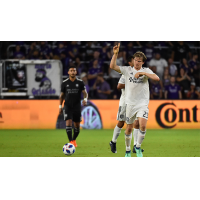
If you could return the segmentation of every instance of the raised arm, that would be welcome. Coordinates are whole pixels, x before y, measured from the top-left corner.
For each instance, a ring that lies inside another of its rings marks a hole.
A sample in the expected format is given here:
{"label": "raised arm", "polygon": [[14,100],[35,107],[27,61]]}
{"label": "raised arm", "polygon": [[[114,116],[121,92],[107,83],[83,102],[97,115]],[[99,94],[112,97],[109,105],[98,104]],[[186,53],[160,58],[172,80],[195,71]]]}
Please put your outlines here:
{"label": "raised arm", "polygon": [[114,53],[111,60],[110,64],[110,68],[120,73],[121,73],[120,69],[118,65],[116,65],[116,62],[119,50],[120,44],[119,42],[118,45],[114,46],[113,49],[113,53]]}

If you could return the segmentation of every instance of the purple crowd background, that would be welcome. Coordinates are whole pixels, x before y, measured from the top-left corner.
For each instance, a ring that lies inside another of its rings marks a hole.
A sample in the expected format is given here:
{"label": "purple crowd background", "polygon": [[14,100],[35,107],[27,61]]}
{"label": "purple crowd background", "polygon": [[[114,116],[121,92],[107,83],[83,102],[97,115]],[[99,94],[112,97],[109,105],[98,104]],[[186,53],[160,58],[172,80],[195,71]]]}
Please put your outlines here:
{"label": "purple crowd background", "polygon": [[[113,54],[112,49],[119,41],[67,41],[51,42],[47,41],[33,42],[20,41],[18,42],[0,42],[0,59],[36,59],[34,60],[52,59],[61,60],[63,67],[63,79],[67,79],[69,66],[73,66],[77,68],[78,77],[80,77],[85,83],[90,99],[120,99],[121,91],[117,90],[117,84],[121,75],[109,68],[109,64]],[[129,56],[132,56],[135,52],[140,51],[144,52],[147,57],[144,67],[147,67],[154,71],[160,78],[160,82],[156,82],[149,80],[150,90],[150,99],[200,99],[200,64],[199,60],[200,56],[200,41],[120,41],[120,51],[117,60],[117,66],[128,65],[127,61]]]}

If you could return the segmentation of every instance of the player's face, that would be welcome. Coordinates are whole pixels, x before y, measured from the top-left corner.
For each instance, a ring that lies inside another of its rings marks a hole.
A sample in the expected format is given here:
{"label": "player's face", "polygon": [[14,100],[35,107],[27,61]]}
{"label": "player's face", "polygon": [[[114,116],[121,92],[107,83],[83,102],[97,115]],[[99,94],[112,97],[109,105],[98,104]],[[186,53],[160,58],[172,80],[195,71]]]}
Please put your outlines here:
{"label": "player's face", "polygon": [[134,66],[136,69],[140,69],[144,63],[143,60],[143,58],[137,57],[135,57],[133,61],[134,62]]}
{"label": "player's face", "polygon": [[68,72],[69,76],[73,78],[75,77],[77,73],[76,68],[70,68]]}

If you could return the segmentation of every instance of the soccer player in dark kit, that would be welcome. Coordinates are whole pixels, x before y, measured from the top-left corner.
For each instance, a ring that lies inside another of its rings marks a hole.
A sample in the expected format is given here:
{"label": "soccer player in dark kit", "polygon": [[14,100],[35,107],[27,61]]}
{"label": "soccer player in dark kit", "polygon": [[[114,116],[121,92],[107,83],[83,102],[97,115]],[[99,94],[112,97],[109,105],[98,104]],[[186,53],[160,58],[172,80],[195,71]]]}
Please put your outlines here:
{"label": "soccer player in dark kit", "polygon": [[[75,67],[73,66],[69,68],[68,72],[69,76],[70,77],[63,81],[62,85],[61,86],[60,103],[59,108],[59,113],[63,112],[62,111],[62,104],[64,99],[65,101],[63,111],[64,119],[66,122],[66,131],[68,136],[69,142],[73,144],[76,148],[77,147],[76,140],[79,134],[80,130],[81,114],[81,92],[83,93],[84,99],[82,103],[84,106],[87,104],[87,97],[88,97],[85,86],[82,80],[77,78],[76,76],[77,72]],[[72,120],[74,123],[74,133],[72,137],[72,134]]]}

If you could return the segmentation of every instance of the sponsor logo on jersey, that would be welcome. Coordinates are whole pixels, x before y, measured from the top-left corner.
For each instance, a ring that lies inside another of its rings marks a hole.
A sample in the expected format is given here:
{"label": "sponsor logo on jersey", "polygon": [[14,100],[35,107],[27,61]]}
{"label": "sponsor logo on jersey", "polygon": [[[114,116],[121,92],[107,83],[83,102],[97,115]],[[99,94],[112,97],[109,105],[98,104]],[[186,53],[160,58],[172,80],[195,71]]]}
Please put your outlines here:
{"label": "sponsor logo on jersey", "polygon": [[138,79],[134,77],[135,78],[130,77],[129,80],[130,82],[137,83],[143,83],[143,77],[139,77]]}

